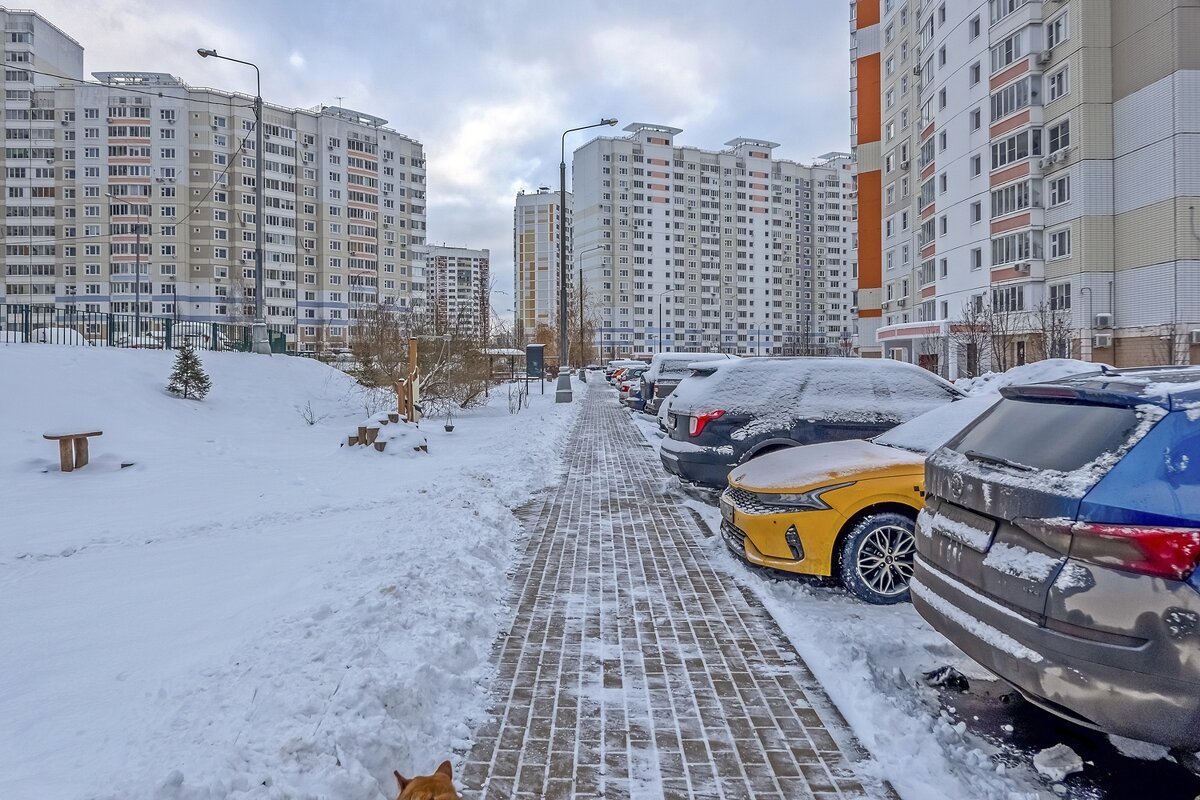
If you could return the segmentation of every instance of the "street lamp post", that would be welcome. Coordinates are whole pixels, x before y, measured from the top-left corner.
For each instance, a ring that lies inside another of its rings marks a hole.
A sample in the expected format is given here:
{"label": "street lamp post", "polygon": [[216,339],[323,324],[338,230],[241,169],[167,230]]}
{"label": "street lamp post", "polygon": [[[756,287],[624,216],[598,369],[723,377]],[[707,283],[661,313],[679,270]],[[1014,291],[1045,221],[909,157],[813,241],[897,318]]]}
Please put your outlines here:
{"label": "street lamp post", "polygon": [[261,72],[258,66],[251,62],[220,55],[213,49],[199,48],[196,52],[203,58],[212,57],[253,67],[256,72],[256,93],[254,106],[256,139],[255,176],[256,200],[255,231],[255,316],[252,329],[252,349],[254,353],[271,354],[267,332],[264,309],[264,294],[263,219],[264,160],[263,141],[263,103],[261,93]]}
{"label": "street lamp post", "polygon": [[565,163],[565,138],[568,133],[604,126],[613,126],[617,124],[617,118],[603,118],[600,122],[565,130],[562,134],[560,142],[560,177],[559,238],[559,342],[560,368],[556,394],[556,403],[568,403],[573,401],[569,372],[566,368],[568,342],[567,321],[567,287],[566,239],[565,180],[566,176]]}
{"label": "street lamp post", "polygon": [[[682,291],[677,289],[668,289],[657,294],[658,308],[658,332],[657,341],[659,354],[663,352],[663,300],[664,296]],[[672,329],[674,332],[674,325]]]}
{"label": "street lamp post", "polygon": [[[602,251],[607,252],[607,247],[601,244],[575,254],[576,258],[580,260],[578,289],[579,295],[579,350],[580,366],[584,366],[584,315],[585,311],[584,300],[584,268],[582,264],[582,257],[588,253],[596,251]],[[600,267],[607,266],[606,261],[600,265]]]}

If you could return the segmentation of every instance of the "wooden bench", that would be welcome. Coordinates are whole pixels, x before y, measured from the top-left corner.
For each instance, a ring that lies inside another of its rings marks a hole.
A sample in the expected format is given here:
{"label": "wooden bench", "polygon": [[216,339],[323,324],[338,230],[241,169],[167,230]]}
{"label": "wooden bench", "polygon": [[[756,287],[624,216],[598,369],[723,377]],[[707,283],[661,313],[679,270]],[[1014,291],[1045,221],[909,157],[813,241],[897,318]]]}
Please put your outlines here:
{"label": "wooden bench", "polygon": [[43,435],[43,439],[58,441],[60,458],[60,467],[62,472],[70,472],[77,468],[85,467],[89,462],[89,451],[88,438],[102,435],[102,431],[90,431],[92,432],[68,433],[47,433]]}

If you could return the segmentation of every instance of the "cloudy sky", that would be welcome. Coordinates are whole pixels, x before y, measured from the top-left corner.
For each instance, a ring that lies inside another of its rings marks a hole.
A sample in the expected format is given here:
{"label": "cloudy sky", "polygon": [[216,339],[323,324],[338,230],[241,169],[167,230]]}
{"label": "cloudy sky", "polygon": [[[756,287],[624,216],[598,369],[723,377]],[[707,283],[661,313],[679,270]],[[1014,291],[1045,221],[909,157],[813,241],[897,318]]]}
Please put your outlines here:
{"label": "cloudy sky", "polygon": [[[69,0],[30,0],[29,4],[85,47],[85,71],[133,70],[171,72],[191,84],[253,92],[252,69],[197,57],[195,49],[202,46],[260,64],[267,101],[297,107],[339,104],[388,119],[390,126],[424,143],[427,157],[429,242],[491,249],[497,311],[510,314],[512,282],[512,208],[517,189],[557,184],[559,138],[563,130],[615,115],[621,122],[654,122],[684,129],[676,142],[715,150],[734,137],[761,137],[782,143],[776,156],[807,162],[828,151],[848,149],[848,3],[844,0],[445,0],[204,0],[106,0],[94,4]],[[568,152],[586,142],[587,132],[568,138]]]}

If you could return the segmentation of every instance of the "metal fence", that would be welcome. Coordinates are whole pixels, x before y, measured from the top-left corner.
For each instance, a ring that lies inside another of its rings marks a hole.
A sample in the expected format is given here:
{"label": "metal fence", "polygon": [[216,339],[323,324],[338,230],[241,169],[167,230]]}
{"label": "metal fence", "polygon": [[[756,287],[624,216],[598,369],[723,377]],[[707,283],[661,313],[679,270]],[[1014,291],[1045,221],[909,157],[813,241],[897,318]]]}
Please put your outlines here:
{"label": "metal fence", "polygon": [[[174,349],[189,340],[197,349],[213,350],[252,351],[252,326],[245,325],[179,320],[170,317],[81,311],[53,305],[0,304],[0,344],[29,343],[157,349]],[[267,328],[272,353],[285,353],[286,337],[283,332]]]}

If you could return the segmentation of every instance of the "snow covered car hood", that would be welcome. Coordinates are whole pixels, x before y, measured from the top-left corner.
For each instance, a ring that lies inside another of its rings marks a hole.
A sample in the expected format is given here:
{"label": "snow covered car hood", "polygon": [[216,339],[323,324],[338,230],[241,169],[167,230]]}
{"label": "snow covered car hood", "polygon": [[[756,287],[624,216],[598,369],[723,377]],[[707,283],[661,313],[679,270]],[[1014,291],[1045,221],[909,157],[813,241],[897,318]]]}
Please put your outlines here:
{"label": "snow covered car hood", "polygon": [[923,474],[924,456],[910,451],[875,444],[866,440],[848,440],[796,447],[773,452],[757,457],[734,469],[729,476],[729,484],[753,491],[782,492],[802,491],[848,480],[858,481],[891,476],[908,471],[916,475]]}

